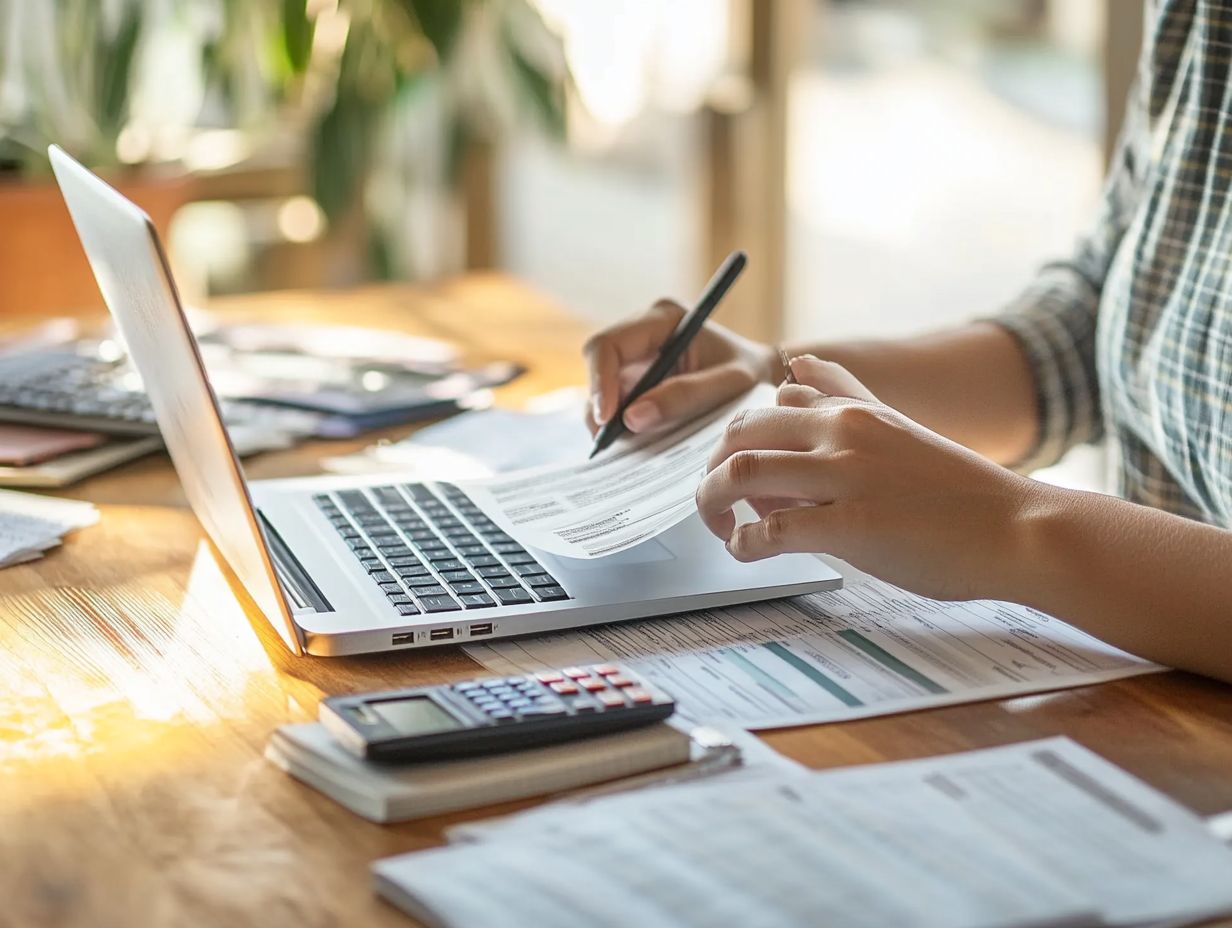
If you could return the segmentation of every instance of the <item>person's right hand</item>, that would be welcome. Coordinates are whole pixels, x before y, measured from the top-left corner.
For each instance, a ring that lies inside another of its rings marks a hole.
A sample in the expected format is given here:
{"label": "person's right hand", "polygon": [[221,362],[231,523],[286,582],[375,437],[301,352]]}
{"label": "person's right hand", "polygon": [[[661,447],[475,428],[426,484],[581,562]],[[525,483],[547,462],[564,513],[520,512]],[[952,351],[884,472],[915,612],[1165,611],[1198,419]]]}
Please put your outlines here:
{"label": "person's right hand", "polygon": [[[747,339],[709,321],[689,346],[676,370],[640,397],[624,413],[624,425],[634,434],[689,420],[739,396],[760,381],[773,381],[782,367],[773,348]],[[686,310],[672,300],[660,300],[645,314],[602,330],[587,341],[584,350],[589,368],[590,396],[586,411],[587,426],[593,434],[614,415],[624,397],[660,351]]]}

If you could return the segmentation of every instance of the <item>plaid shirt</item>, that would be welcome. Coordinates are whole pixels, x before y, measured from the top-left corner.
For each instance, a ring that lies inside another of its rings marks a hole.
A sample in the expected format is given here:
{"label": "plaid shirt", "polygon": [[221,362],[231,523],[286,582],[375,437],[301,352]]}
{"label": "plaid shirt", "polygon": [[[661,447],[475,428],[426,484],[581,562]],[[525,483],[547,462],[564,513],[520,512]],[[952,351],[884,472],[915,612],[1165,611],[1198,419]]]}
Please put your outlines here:
{"label": "plaid shirt", "polygon": [[1018,338],[1034,373],[1040,420],[1038,442],[1022,470],[1054,463],[1070,446],[1107,437],[1118,455],[1119,492],[1124,498],[1227,528],[1232,526],[1232,209],[1232,2],[1217,0],[1147,0],[1146,37],[1122,132],[1094,225],[1068,260],[1046,265],[1025,293],[996,320]]}

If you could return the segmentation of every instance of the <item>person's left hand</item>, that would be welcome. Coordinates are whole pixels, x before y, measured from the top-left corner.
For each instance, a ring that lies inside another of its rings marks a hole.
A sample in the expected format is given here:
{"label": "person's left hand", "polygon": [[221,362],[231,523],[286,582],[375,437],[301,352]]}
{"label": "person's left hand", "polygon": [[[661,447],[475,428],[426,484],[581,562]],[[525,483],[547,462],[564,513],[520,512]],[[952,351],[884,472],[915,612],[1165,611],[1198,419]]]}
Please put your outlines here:
{"label": "person's left hand", "polygon": [[[697,507],[705,523],[739,561],[754,561],[787,552],[824,552],[843,558],[862,570],[923,595],[945,599],[992,598],[1013,569],[1018,548],[1019,516],[1040,486],[931,431],[880,402],[844,368],[806,356],[792,360],[792,371],[800,384],[780,387],[777,407],[745,411],[733,420],[710,458],[708,473],[697,490]],[[731,508],[740,500],[749,501],[760,520],[738,526]]]}

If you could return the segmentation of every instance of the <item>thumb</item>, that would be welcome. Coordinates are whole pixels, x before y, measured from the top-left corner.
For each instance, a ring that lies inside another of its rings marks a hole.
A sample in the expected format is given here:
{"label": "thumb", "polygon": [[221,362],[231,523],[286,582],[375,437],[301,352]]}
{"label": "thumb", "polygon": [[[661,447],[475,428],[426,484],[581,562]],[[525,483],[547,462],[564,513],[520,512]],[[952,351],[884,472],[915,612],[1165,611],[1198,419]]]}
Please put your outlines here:
{"label": "thumb", "polygon": [[823,394],[877,402],[877,397],[860,381],[844,367],[834,362],[819,359],[812,355],[805,355],[794,358],[790,361],[790,369],[798,383],[812,388]]}

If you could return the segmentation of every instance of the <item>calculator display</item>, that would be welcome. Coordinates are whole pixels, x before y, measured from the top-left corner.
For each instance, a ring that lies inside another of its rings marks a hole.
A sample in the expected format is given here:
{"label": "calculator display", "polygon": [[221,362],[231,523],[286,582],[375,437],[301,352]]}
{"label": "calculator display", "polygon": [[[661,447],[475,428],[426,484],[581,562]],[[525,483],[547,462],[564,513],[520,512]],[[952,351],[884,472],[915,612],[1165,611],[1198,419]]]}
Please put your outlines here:
{"label": "calculator display", "polygon": [[368,707],[400,733],[410,735],[449,730],[462,727],[462,722],[439,706],[434,700],[425,696],[406,698],[369,703]]}

